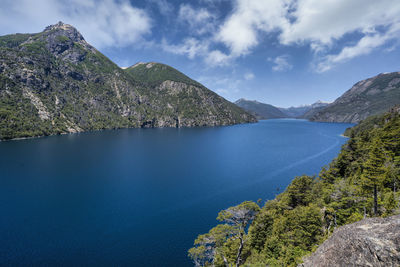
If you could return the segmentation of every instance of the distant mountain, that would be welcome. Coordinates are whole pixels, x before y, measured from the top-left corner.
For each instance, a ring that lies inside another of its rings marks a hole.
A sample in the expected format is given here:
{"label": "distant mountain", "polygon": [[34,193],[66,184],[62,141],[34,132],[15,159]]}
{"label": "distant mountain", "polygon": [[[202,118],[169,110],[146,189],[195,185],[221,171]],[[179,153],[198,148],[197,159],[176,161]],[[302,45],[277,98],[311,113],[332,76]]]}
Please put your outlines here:
{"label": "distant mountain", "polygon": [[310,104],[310,109],[306,111],[303,115],[300,116],[300,118],[307,119],[309,119],[315,115],[313,114],[315,114],[322,110],[329,105],[329,103],[320,101],[318,101],[311,105]]}
{"label": "distant mountain", "polygon": [[156,63],[142,63],[123,70],[85,41],[81,34],[72,26],[61,22],[46,28],[43,32],[35,34],[13,34],[0,37],[0,139],[36,136],[105,129],[132,127],[184,127],[226,125],[257,121],[253,116],[171,67]]}
{"label": "distant mountain", "polygon": [[268,104],[263,103],[253,100],[247,100],[242,98],[236,101],[235,104],[240,107],[252,114],[258,119],[265,119],[280,118],[284,118],[288,116],[279,109],[278,108]]}
{"label": "distant mountain", "polygon": [[316,121],[337,122],[344,122],[357,123],[371,115],[381,114],[387,111],[392,107],[400,104],[400,72],[394,72],[390,73],[380,74],[374,77],[358,82],[349,90],[331,104],[310,117],[310,120]]}
{"label": "distant mountain", "polygon": [[320,110],[324,107],[328,105],[330,103],[319,101],[309,105],[304,105],[296,107],[283,108],[279,108],[281,111],[285,113],[288,117],[295,118],[307,118],[311,115]]}

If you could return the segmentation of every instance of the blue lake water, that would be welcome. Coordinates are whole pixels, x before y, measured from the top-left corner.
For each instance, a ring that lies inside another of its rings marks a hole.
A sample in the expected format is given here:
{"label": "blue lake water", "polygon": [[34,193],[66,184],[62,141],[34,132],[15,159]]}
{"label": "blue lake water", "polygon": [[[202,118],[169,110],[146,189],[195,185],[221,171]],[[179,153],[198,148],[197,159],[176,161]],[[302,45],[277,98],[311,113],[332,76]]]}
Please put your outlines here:
{"label": "blue lake water", "polygon": [[282,120],[262,121],[258,123],[224,127],[181,129],[130,129],[76,134],[16,141],[0,142],[0,265],[27,266],[192,266],[186,254],[197,235],[206,232],[218,223],[215,219],[220,210],[247,200],[270,199],[283,190],[296,175],[316,174],[337,155],[346,138],[340,136],[350,124],[314,123],[302,120]]}

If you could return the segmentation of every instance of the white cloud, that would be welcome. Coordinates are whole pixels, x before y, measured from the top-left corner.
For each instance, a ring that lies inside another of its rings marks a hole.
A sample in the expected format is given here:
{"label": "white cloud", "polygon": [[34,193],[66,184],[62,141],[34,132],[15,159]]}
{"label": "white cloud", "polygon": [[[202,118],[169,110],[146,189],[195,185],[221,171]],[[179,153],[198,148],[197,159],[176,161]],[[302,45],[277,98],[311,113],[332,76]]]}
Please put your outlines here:
{"label": "white cloud", "polygon": [[224,53],[219,50],[214,50],[207,53],[205,60],[206,63],[212,66],[223,66],[228,64],[232,58],[231,56]]}
{"label": "white cloud", "polygon": [[249,72],[245,74],[244,77],[245,80],[252,80],[256,77],[255,76],[253,73]]}
{"label": "white cloud", "polygon": [[[245,55],[258,45],[263,34],[277,35],[280,43],[284,45],[310,45],[320,63],[317,71],[325,71],[329,69],[335,64],[340,63],[355,57],[369,53],[378,47],[393,39],[400,39],[400,35],[395,33],[400,24],[400,1],[396,0],[323,0],[266,0],[262,1],[242,0],[235,0],[233,13],[226,19],[215,36],[215,41],[224,43],[230,50],[229,57],[233,58]],[[346,44],[339,53],[331,55],[329,53],[334,46],[335,42],[342,40],[346,35],[354,33],[358,35],[357,45],[350,46]],[[282,67],[276,66],[277,71]]]}
{"label": "white cloud", "polygon": [[163,50],[171,53],[181,55],[185,55],[192,59],[200,55],[204,55],[208,53],[208,43],[206,42],[202,42],[194,38],[188,38],[183,41],[183,43],[176,45],[168,44],[166,40],[164,38],[161,45],[161,46]]}
{"label": "white cloud", "polygon": [[161,48],[165,51],[174,54],[187,56],[189,59],[193,59],[197,57],[203,57],[205,63],[208,65],[213,67],[218,66],[224,66],[228,64],[232,58],[231,56],[224,53],[219,50],[210,50],[210,40],[205,40],[201,41],[201,40],[191,37],[183,40],[183,42],[179,44],[169,44],[164,38],[161,43]]}
{"label": "white cloud", "polygon": [[263,31],[272,32],[288,22],[285,17],[288,0],[252,1],[254,0],[237,0],[234,11],[231,15],[222,25],[216,35],[216,40],[224,43],[229,47],[233,56],[237,57],[249,53],[250,49],[254,47],[259,43],[258,32]]}
{"label": "white cloud", "polygon": [[198,34],[204,34],[213,31],[215,27],[215,16],[206,9],[202,8],[195,9],[189,4],[181,4],[179,11],[178,20],[182,23],[188,24],[191,30],[196,32]]}
{"label": "white cloud", "polygon": [[316,0],[298,0],[295,11],[288,13],[295,19],[294,23],[288,24],[283,27],[280,39],[283,44],[288,44],[308,41],[315,44],[329,45],[335,40],[342,38],[345,34],[353,32],[358,32],[366,34],[373,32],[376,27],[381,26],[386,26],[399,22],[400,17],[400,2],[396,0],[382,0],[378,1],[374,0],[328,0],[324,1]]}
{"label": "white cloud", "polygon": [[145,10],[134,7],[128,0],[122,0],[118,1],[110,0],[91,0],[81,1],[77,0],[67,1],[38,0],[34,1],[26,0],[3,0],[0,12],[0,28],[3,34],[18,32],[38,32],[43,30],[46,26],[57,23],[60,20],[76,27],[83,35],[88,42],[99,48],[113,46],[125,46],[142,41],[145,35],[151,33],[152,21]]}
{"label": "white cloud", "polygon": [[203,84],[208,88],[223,96],[223,97],[230,98],[235,95],[239,93],[243,88],[242,84],[243,80],[233,78],[233,76],[230,76],[216,75],[214,76],[202,76],[197,78],[197,80]]}
{"label": "white cloud", "polygon": [[380,46],[384,44],[389,37],[389,35],[384,35],[376,34],[369,36],[365,36],[361,39],[359,41],[356,45],[352,46],[347,46],[342,49],[340,53],[333,55],[328,55],[323,58],[318,64],[316,68],[317,72],[324,72],[331,69],[335,64],[341,63],[349,60],[355,57],[366,54],[370,53],[373,49]]}
{"label": "white cloud", "polygon": [[268,59],[268,61],[270,61],[274,63],[274,65],[272,68],[273,71],[286,71],[292,69],[293,65],[289,63],[289,56],[285,55],[281,55],[273,59],[271,58]]}

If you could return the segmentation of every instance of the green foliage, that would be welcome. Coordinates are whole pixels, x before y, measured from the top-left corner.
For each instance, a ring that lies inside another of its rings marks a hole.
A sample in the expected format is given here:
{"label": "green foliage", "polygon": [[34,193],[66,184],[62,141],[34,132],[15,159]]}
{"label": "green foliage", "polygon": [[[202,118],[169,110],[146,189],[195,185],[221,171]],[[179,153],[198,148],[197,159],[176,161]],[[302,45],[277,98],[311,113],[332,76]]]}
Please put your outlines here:
{"label": "green foliage", "polygon": [[284,194],[284,198],[287,202],[287,205],[293,208],[297,208],[296,207],[301,205],[302,206],[309,204],[313,198],[312,191],[314,180],[312,177],[306,176],[302,176],[300,177],[296,177],[287,188],[286,190],[286,194]]}
{"label": "green foliage", "polygon": [[64,43],[70,41],[70,39],[66,36],[62,35],[58,35],[57,37],[57,41],[60,41],[58,42]]}
{"label": "green foliage", "polygon": [[30,36],[32,36],[32,34],[12,34],[10,35],[0,36],[0,47],[6,47],[11,48],[16,47],[22,43],[22,42],[27,41]]}
{"label": "green foliage", "polygon": [[243,260],[242,256],[245,255],[247,257],[249,253],[248,249],[244,249],[244,245],[247,241],[246,231],[249,225],[261,208],[255,203],[250,201],[246,201],[238,205],[222,211],[218,214],[217,220],[223,223],[218,225],[210,230],[208,233],[198,236],[194,243],[195,246],[188,251],[190,257],[196,265],[206,265],[210,264],[219,265],[230,265],[235,264],[237,267]]}
{"label": "green foliage", "polygon": [[[332,233],[333,229],[342,225],[355,222],[367,217],[375,216],[374,206],[378,213],[385,217],[399,212],[399,201],[400,195],[398,191],[400,176],[400,109],[396,108],[390,112],[381,116],[368,119],[352,129],[347,131],[351,137],[343,147],[337,158],[327,167],[323,168],[317,178],[306,176],[296,177],[282,194],[278,195],[275,199],[267,201],[265,205],[250,224],[243,250],[242,264],[246,266],[296,266],[301,262],[303,257],[309,254]],[[218,246],[231,263],[238,246],[236,240],[228,238]],[[229,217],[228,209],[220,213],[219,218],[224,220]]]}
{"label": "green foliage", "polygon": [[125,69],[125,72],[129,74],[133,79],[145,85],[154,87],[159,85],[163,82],[167,80],[185,83],[190,85],[199,86],[203,87],[201,84],[191,79],[187,76],[175,69],[167,65],[159,63],[139,63],[138,65]]}

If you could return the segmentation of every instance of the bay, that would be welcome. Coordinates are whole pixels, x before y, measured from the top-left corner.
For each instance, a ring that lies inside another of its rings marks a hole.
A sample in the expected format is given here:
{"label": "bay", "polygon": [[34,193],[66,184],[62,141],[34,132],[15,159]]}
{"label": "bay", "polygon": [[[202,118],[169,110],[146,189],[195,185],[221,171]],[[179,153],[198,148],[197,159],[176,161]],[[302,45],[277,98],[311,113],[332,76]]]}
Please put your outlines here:
{"label": "bay", "polygon": [[197,235],[206,232],[217,224],[216,217],[220,210],[240,203],[245,200],[271,199],[284,190],[294,177],[302,174],[315,175],[336,156],[347,139],[340,135],[352,124],[320,123],[290,119],[274,119],[252,124],[206,128],[156,129],[129,129],[84,133],[14,141],[0,142],[0,253],[0,265],[40,266],[192,266],[186,254]]}

